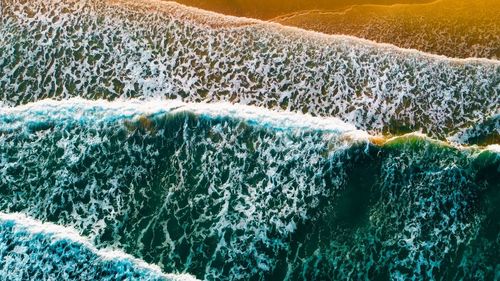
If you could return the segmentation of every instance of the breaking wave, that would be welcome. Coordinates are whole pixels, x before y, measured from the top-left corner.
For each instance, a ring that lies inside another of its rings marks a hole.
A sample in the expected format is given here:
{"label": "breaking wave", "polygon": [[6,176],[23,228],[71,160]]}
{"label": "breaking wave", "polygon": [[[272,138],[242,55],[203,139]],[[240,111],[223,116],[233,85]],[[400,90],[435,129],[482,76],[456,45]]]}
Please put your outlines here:
{"label": "breaking wave", "polygon": [[[498,274],[499,240],[498,209],[500,165],[498,146],[478,147],[462,147],[431,139],[419,134],[410,134],[388,139],[374,137],[334,118],[319,117],[226,103],[193,104],[176,101],[95,101],[71,99],[62,101],[43,101],[0,110],[0,211],[9,213],[22,212],[38,220],[73,228],[99,248],[117,248],[150,264],[157,264],[164,272],[186,272],[202,279],[341,279],[403,279],[411,277],[430,279],[438,277],[492,280]],[[0,239],[8,245],[53,245],[42,251],[57,251],[58,246],[49,242],[51,235],[37,236],[12,227],[2,215],[3,234],[20,240]],[[157,271],[138,269],[128,258],[124,261],[95,262],[105,272],[126,268],[126,272],[156,275]],[[82,251],[93,260],[99,253],[86,244],[70,243],[66,251]],[[17,257],[11,246],[10,255]],[[78,264],[85,271],[87,265]]]}
{"label": "breaking wave", "polygon": [[43,223],[29,218],[21,214],[8,214],[0,213],[0,273],[3,280],[53,280],[57,279],[72,280],[159,280],[182,281],[195,281],[193,277],[186,275],[162,274],[157,267],[149,265],[130,256],[117,251],[98,250],[73,230],[48,223]]}
{"label": "breaking wave", "polygon": [[255,20],[224,16],[165,1],[117,0],[2,0],[0,10],[0,279],[73,279],[212,280],[497,280],[500,275],[500,62],[496,60],[449,58],[345,36],[331,36]]}
{"label": "breaking wave", "polygon": [[14,106],[47,98],[64,99],[75,96],[91,99],[143,98],[163,97],[191,102],[211,102],[226,101],[288,111],[308,113],[317,116],[334,116],[369,132],[397,135],[419,130],[433,137],[444,139],[498,114],[500,101],[500,63],[494,60],[478,59],[451,59],[344,36],[328,36],[253,20],[222,16],[184,7],[170,2],[150,1],[30,1],[4,0],[0,30],[0,96],[4,104]]}

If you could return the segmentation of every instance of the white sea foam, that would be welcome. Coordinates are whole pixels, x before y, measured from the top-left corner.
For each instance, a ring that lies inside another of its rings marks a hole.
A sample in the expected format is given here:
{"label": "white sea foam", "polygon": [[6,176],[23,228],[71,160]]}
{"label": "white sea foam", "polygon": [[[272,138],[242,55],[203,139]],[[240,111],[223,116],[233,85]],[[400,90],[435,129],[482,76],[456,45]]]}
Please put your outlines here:
{"label": "white sea foam", "polygon": [[[57,101],[48,100],[0,110],[0,145],[5,148],[0,157],[1,181],[11,188],[22,181],[23,191],[13,197],[4,197],[0,202],[2,210],[12,210],[21,204],[28,206],[26,212],[37,219],[48,220],[55,217],[58,224],[70,225],[89,236],[98,245],[119,247],[138,257],[149,256],[169,270],[193,273],[196,268],[196,275],[211,278],[238,276],[245,278],[253,274],[264,274],[275,267],[276,256],[270,254],[290,247],[285,238],[297,230],[297,225],[309,217],[308,210],[318,206],[318,197],[336,193],[344,187],[343,155],[359,141],[363,149],[368,135],[334,118],[325,118],[287,112],[276,112],[252,106],[227,104],[192,104],[175,101],[88,101],[79,99]],[[35,162],[39,163],[27,174],[17,177],[11,174],[20,168]],[[196,219],[186,218],[183,206],[198,208]],[[221,259],[230,264],[228,273],[215,263]],[[51,186],[38,180],[55,179]],[[151,232],[161,239],[161,243],[151,239]],[[180,259],[187,255],[193,264]],[[148,121],[157,123],[148,129]],[[114,233],[111,238],[105,238],[108,232]],[[203,253],[212,255],[201,259]]]}
{"label": "white sea foam", "polygon": [[486,150],[488,150],[499,154],[500,157],[500,145],[498,144],[494,144],[492,145],[488,145],[486,148]]}
{"label": "white sea foam", "polygon": [[[28,217],[24,214],[20,213],[0,213],[0,223],[5,224],[11,222],[13,223],[12,230],[14,235],[20,235],[18,233],[32,237],[39,235],[47,236],[54,243],[57,241],[66,240],[73,244],[80,245],[98,256],[102,261],[107,260],[113,262],[117,262],[122,260],[129,261],[137,268],[143,269],[150,272],[149,278],[156,278],[175,281],[195,281],[197,279],[187,274],[163,274],[158,266],[146,263],[123,252],[118,250],[98,249],[87,239],[83,237],[71,227],[65,227],[50,223],[43,223],[37,220]],[[20,273],[26,265],[20,259],[18,267]],[[2,255],[9,255],[8,251],[2,251]],[[26,247],[34,247],[39,246],[27,244]],[[13,278],[15,279],[21,276],[11,276],[7,279]],[[22,247],[24,246],[14,244],[9,246]],[[58,259],[61,257],[44,257]],[[7,271],[2,274],[9,274]],[[79,261],[84,263],[85,261]],[[48,245],[43,246],[48,247]]]}
{"label": "white sea foam", "polygon": [[475,62],[500,63],[499,59],[493,59],[480,57],[460,58],[448,57],[444,55],[431,54],[417,49],[400,47],[392,44],[361,38],[354,36],[339,34],[325,34],[321,32],[285,25],[272,21],[267,21],[251,18],[230,16],[194,7],[188,6],[173,1],[149,0],[151,1],[113,0],[108,2],[118,5],[125,5],[141,9],[147,9],[165,12],[192,23],[205,25],[208,28],[232,28],[236,29],[251,25],[263,25],[270,29],[274,29],[292,36],[302,37],[306,36],[314,40],[323,40],[322,42],[342,39],[366,45],[369,45],[396,52],[415,54],[432,58],[457,62]]}
{"label": "white sea foam", "polygon": [[[395,259],[410,275],[433,276],[416,270],[418,264],[434,267],[448,257],[443,245],[454,247],[453,236],[461,243],[472,237],[481,222],[480,217],[466,215],[480,189],[473,181],[476,171],[471,163],[482,151],[475,148],[460,149],[417,133],[397,137],[378,147],[369,144],[367,134],[335,119],[268,110],[257,107],[224,103],[196,104],[164,100],[119,100],[111,101],[76,99],[58,101],[48,100],[0,109],[0,182],[3,186],[0,207],[5,212],[22,211],[37,219],[74,227],[78,233],[90,238],[97,247],[112,247],[161,266],[164,272],[188,272],[204,279],[247,279],[266,276],[285,263],[290,276],[303,272],[321,277],[336,276],[359,279],[381,264],[386,266],[391,277],[404,276],[394,264]],[[354,206],[368,209],[361,217],[371,222],[360,228],[336,223],[342,200],[355,187]],[[369,195],[376,205],[359,200],[357,195]],[[382,246],[377,234],[381,231],[388,233]],[[348,134],[361,134],[354,142]],[[357,274],[349,270],[354,267],[363,268]],[[419,253],[423,251],[427,257],[420,260]],[[349,258],[355,252],[357,259]]]}
{"label": "white sea foam", "polygon": [[[248,124],[271,128],[275,130],[292,130],[301,132],[313,131],[341,135],[348,142],[355,141],[368,142],[371,138],[379,139],[384,143],[394,142],[402,139],[415,138],[421,139],[426,142],[431,142],[444,147],[452,147],[463,150],[477,150],[478,146],[467,146],[467,139],[474,137],[477,133],[473,132],[469,134],[465,132],[449,138],[445,141],[433,138],[421,132],[416,132],[385,138],[383,136],[371,135],[364,131],[356,129],[354,126],[334,117],[324,117],[286,111],[281,110],[275,111],[260,107],[223,102],[207,103],[188,103],[177,100],[157,99],[140,100],[136,99],[121,99],[113,101],[103,100],[88,100],[78,97],[61,100],[47,99],[14,107],[0,106],[0,116],[5,122],[1,128],[10,130],[23,127],[30,122],[43,122],[51,120],[62,120],[67,119],[85,121],[103,119],[136,121],[146,117],[175,115],[181,113],[189,113],[199,116],[205,116],[211,118],[227,118],[242,121]],[[496,125],[491,131],[498,129]]]}
{"label": "white sea foam", "polygon": [[[8,6],[0,28],[1,56],[0,85],[4,105],[0,110],[0,181],[7,195],[0,197],[1,210],[21,210],[38,219],[71,226],[100,246],[113,246],[137,257],[152,259],[167,271],[189,272],[210,279],[262,277],[276,268],[282,253],[287,254],[288,273],[312,271],[359,280],[379,263],[388,265],[390,277],[433,276],[419,271],[420,265],[433,267],[448,258],[445,248],[473,236],[480,219],[465,217],[477,189],[468,170],[473,149],[462,149],[416,134],[397,137],[405,144],[376,150],[368,142],[369,134],[356,128],[378,132],[390,130],[393,125],[408,126],[400,131],[421,130],[440,139],[498,113],[500,63],[489,60],[454,60],[341,36],[326,36],[271,24],[242,24],[235,28],[221,24],[200,22],[180,6],[166,13],[146,4],[133,8],[102,1],[51,1],[42,9],[40,1],[8,1]],[[369,214],[370,227],[353,231],[334,224],[329,232],[313,227],[329,225],[337,213],[335,206],[352,179],[373,182],[360,173],[350,176],[351,171],[379,163],[381,168],[367,175],[380,176],[380,184],[361,192],[384,192]],[[302,231],[318,239],[302,240],[298,250],[290,238]],[[406,145],[404,137],[421,139],[420,145]],[[388,235],[381,246],[377,236],[381,231]],[[161,125],[166,116],[182,117]],[[74,95],[94,100],[71,99]],[[62,101],[41,100],[51,96]],[[318,267],[326,260],[326,269]],[[437,223],[428,218],[435,215]]]}
{"label": "white sea foam", "polygon": [[207,116],[212,118],[221,117],[226,117],[244,121],[250,124],[256,124],[263,127],[269,126],[274,129],[283,129],[330,132],[342,134],[348,134],[360,140],[368,140],[368,133],[356,129],[353,125],[346,123],[335,117],[315,117],[308,114],[303,114],[284,111],[272,111],[268,109],[258,107],[225,102],[213,103],[187,103],[175,100],[155,100],[144,101],[135,99],[110,101],[104,100],[87,100],[80,98],[73,98],[65,100],[55,100],[49,99],[13,107],[0,107],[0,116],[23,116],[18,123],[12,124],[23,125],[28,121],[42,120],[46,118],[68,118],[91,116],[98,116],[116,118],[139,118],[143,116],[163,114],[173,114],[186,112],[201,116]]}
{"label": "white sea foam", "polygon": [[22,4],[16,0],[9,0],[0,34],[4,56],[0,59],[4,66],[0,71],[1,98],[10,106],[51,97],[62,99],[77,96],[94,99],[163,97],[191,102],[215,102],[226,101],[280,110],[309,113],[316,116],[335,116],[366,131],[398,133],[419,130],[442,139],[498,113],[500,63],[494,60],[474,59],[450,59],[343,36],[326,36],[265,23],[217,27],[202,22],[205,14],[195,16],[196,12],[175,4],[155,2],[108,2],[102,1],[50,2],[42,9],[39,1],[32,1]]}

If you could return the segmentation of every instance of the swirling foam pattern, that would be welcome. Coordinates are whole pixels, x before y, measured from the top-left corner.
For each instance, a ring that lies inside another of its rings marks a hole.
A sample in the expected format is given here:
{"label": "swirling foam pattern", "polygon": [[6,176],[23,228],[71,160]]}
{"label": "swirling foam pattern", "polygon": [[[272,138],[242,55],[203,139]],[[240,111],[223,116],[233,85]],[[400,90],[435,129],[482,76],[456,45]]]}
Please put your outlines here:
{"label": "swirling foam pattern", "polygon": [[120,97],[164,97],[192,102],[206,102],[227,101],[276,109],[304,112],[320,116],[335,116],[364,130],[396,134],[420,130],[432,136],[443,139],[499,113],[500,95],[500,65],[499,61],[478,59],[458,60],[434,56],[343,36],[326,36],[258,21],[225,17],[194,10],[169,2],[115,0],[111,1],[85,0],[79,1],[3,0],[0,33],[0,96],[4,103],[11,106],[23,104],[49,97],[59,99],[77,96],[93,99],[102,98],[113,100]]}
{"label": "swirling foam pattern", "polygon": [[47,223],[43,224],[20,214],[8,214],[0,213],[0,273],[3,280],[137,280],[194,281],[195,279],[187,275],[164,275],[156,268],[139,261],[123,253],[98,250],[72,230]]}
{"label": "swirling foam pattern", "polygon": [[[424,280],[437,278],[494,280],[499,274],[499,205],[500,150],[494,145],[484,149],[456,147],[415,134],[390,139],[381,145],[371,144],[369,135],[337,119],[316,117],[231,104],[187,104],[176,101],[91,101],[72,99],[65,101],[45,101],[0,110],[0,209],[4,212],[23,212],[36,219],[74,228],[82,235],[88,236],[97,247],[116,247],[149,263],[158,264],[165,272],[185,272],[207,280],[267,280],[386,279],[401,280],[409,278]],[[45,238],[29,234],[28,239],[47,243]],[[8,235],[17,237],[18,231],[5,227]]]}
{"label": "swirling foam pattern", "polygon": [[485,59],[454,59],[343,36],[329,36],[256,20],[222,16],[164,1],[148,0],[2,0],[0,10],[0,279],[16,280],[30,278],[44,279],[213,280],[500,280],[500,109],[500,61]]}
{"label": "swirling foam pattern", "polygon": [[462,58],[473,57],[480,57],[500,59],[500,21],[498,15],[500,11],[499,1],[493,0],[438,0],[425,4],[379,5],[355,5],[340,11],[326,11],[318,10],[299,12],[274,19],[274,21],[289,25],[298,26],[331,34],[347,34],[380,42],[394,44],[401,47],[415,49],[436,54]]}

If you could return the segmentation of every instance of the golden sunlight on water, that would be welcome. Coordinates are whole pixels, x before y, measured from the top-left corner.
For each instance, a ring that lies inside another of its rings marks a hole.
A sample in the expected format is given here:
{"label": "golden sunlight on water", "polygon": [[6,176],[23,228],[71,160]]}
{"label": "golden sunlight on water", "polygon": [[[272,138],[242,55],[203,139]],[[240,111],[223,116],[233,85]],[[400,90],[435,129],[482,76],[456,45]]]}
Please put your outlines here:
{"label": "golden sunlight on water", "polygon": [[332,34],[347,34],[380,42],[393,44],[401,47],[417,49],[427,52],[455,57],[477,57],[500,58],[500,1],[490,0],[466,0],[462,1],[450,0],[442,0],[428,4],[382,6],[370,5],[354,6],[340,13],[318,11],[299,13],[293,16],[276,19],[275,21],[286,25],[290,25]]}
{"label": "golden sunlight on water", "polygon": [[292,13],[309,10],[333,10],[348,7],[352,5],[367,4],[377,4],[386,5],[398,3],[404,3],[408,4],[415,3],[426,3],[433,0],[311,0],[225,0],[177,0],[176,2],[190,6],[194,6],[203,9],[236,16],[256,18],[266,20]]}
{"label": "golden sunlight on water", "polygon": [[405,48],[417,49],[426,52],[453,57],[473,57],[500,58],[500,1],[492,0],[439,0],[432,2],[427,1],[377,0],[307,1],[303,2],[291,1],[265,0],[251,1],[232,1],[214,0],[210,1],[188,0],[179,0],[180,3],[227,14],[264,19],[286,25],[298,27],[330,34],[345,34],[376,41],[382,43],[389,43]]}
{"label": "golden sunlight on water", "polygon": [[[284,281],[319,280],[500,280],[500,60],[446,58],[428,53],[460,57],[498,58],[500,45],[500,0],[438,0],[434,2],[394,0],[184,0],[178,3],[166,0],[0,0],[0,280],[160,280],[183,281],[210,280],[230,281],[241,280]],[[373,43],[361,37],[395,45]]]}

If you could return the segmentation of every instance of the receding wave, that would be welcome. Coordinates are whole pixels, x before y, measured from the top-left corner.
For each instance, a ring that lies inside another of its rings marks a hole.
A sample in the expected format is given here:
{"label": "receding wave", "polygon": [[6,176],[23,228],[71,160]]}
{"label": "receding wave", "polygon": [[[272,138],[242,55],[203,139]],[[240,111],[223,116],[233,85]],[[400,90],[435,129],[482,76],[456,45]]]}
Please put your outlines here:
{"label": "receding wave", "polygon": [[425,4],[406,4],[386,6],[382,5],[355,5],[343,10],[330,11],[320,10],[303,11],[277,17],[272,21],[331,34],[347,34],[380,42],[393,44],[400,47],[416,49],[427,52],[452,57],[480,57],[500,59],[500,21],[497,16],[500,12],[499,2],[495,0],[440,0]]}
{"label": "receding wave", "polygon": [[48,223],[43,223],[29,218],[21,214],[8,214],[0,213],[0,273],[3,280],[140,280],[155,280],[192,281],[197,280],[188,275],[162,274],[159,269],[120,252],[98,250],[73,230]]}
{"label": "receding wave", "polygon": [[[71,99],[63,101],[44,101],[0,110],[0,211],[5,212],[23,212],[36,219],[74,228],[98,247],[118,248],[151,264],[158,264],[166,272],[187,272],[201,279],[352,279],[402,279],[413,277],[432,279],[437,277],[493,280],[498,271],[498,237],[500,156],[498,146],[480,147],[459,147],[416,134],[410,134],[377,142],[367,134],[334,118],[325,118],[230,104],[187,104],[177,101],[91,101]],[[44,237],[24,234],[31,240],[45,242]],[[2,234],[18,237],[16,229]]]}
{"label": "receding wave", "polygon": [[159,96],[191,102],[208,102],[225,101],[304,113],[320,116],[336,116],[360,129],[376,133],[399,134],[419,130],[433,137],[444,139],[498,114],[500,101],[500,62],[492,60],[476,59],[459,60],[446,58],[342,36],[326,36],[292,28],[246,19],[222,16],[190,9],[170,2],[150,1],[40,1],[3,0],[0,32],[0,96],[4,104],[14,106],[48,98],[62,99],[77,96],[89,99],[146,98]]}
{"label": "receding wave", "polygon": [[337,0],[333,1],[325,0],[308,1],[296,0],[242,0],[236,1],[214,0],[203,1],[191,0],[179,0],[175,2],[197,7],[202,9],[235,16],[268,20],[284,15],[294,14],[313,9],[318,10],[335,10],[345,8],[355,4],[374,4],[387,5],[400,3],[411,4],[432,2],[435,0]]}

